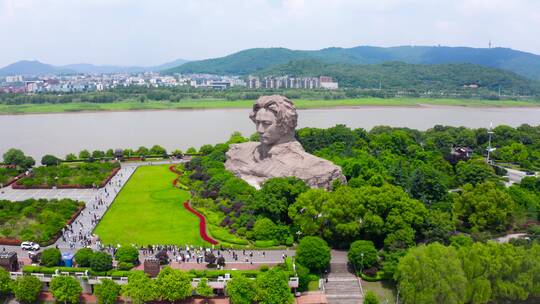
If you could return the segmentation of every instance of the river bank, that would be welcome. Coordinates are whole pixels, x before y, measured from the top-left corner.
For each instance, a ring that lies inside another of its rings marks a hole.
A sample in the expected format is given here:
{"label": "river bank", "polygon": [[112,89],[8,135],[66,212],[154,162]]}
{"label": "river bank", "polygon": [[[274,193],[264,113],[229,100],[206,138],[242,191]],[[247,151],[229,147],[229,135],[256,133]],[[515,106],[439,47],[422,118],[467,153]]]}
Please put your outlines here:
{"label": "river bank", "polygon": [[[151,101],[141,102],[133,100],[127,100],[119,102],[109,103],[77,103],[55,104],[33,104],[11,105],[0,104],[0,115],[25,114],[54,113],[85,112],[120,111],[163,110],[202,109],[244,109],[251,108],[254,100],[237,100],[233,101],[223,100],[208,100],[188,100],[176,102],[162,101]],[[463,99],[406,98],[390,98],[386,99],[378,98],[357,98],[353,99],[323,100],[317,100],[295,99],[294,102],[298,109],[313,109],[332,108],[378,106],[383,106],[414,107],[424,105],[457,106],[464,107],[540,107],[540,101],[489,100]]]}

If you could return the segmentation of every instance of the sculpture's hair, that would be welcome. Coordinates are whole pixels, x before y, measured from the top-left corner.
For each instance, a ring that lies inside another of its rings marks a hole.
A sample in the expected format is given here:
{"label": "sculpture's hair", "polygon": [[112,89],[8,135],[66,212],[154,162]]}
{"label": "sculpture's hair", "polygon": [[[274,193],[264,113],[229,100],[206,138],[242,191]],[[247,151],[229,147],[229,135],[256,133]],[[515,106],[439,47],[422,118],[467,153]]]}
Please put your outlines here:
{"label": "sculpture's hair", "polygon": [[280,128],[282,134],[286,134],[294,131],[297,125],[297,121],[298,115],[295,107],[293,103],[287,98],[283,96],[279,95],[272,95],[270,96],[261,96],[256,102],[253,106],[253,109],[249,116],[252,121],[255,122],[255,118],[258,111],[262,109],[268,110],[274,113],[276,117],[277,124]]}

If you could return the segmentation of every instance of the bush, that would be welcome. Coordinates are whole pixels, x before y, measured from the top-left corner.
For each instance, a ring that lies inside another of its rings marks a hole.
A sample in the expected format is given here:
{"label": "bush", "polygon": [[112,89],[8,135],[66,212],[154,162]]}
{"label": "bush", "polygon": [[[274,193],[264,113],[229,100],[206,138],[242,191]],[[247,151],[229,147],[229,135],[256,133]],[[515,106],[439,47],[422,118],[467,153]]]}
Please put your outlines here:
{"label": "bush", "polygon": [[298,248],[297,247],[296,258],[297,262],[303,265],[308,268],[311,272],[315,272],[319,273],[328,267],[330,260],[330,249],[327,243],[322,239],[318,237],[310,236],[311,237],[306,237],[300,240]]}
{"label": "bush", "polygon": [[349,250],[348,255],[348,259],[351,264],[358,270],[369,268],[376,264],[378,260],[378,253],[372,241],[363,240],[359,240],[352,243]]}
{"label": "bush", "polygon": [[61,262],[61,251],[55,248],[47,248],[49,249],[45,249],[42,253],[41,261],[41,265],[48,267],[59,266]]}
{"label": "bush", "polygon": [[0,268],[0,297],[3,297],[7,295],[11,292],[11,280],[10,275],[7,271],[2,268]]}
{"label": "bush", "polygon": [[139,253],[138,249],[132,246],[122,246],[116,250],[115,258],[118,262],[122,262],[131,263],[134,265],[138,265],[139,259],[138,261]]}
{"label": "bush", "polygon": [[266,248],[275,246],[279,243],[275,240],[270,240],[266,241],[255,241],[254,246],[260,248]]}
{"label": "bush", "polygon": [[131,263],[123,262],[119,262],[117,266],[117,269],[123,271],[128,271],[130,270],[135,266]]}
{"label": "bush", "polygon": [[368,291],[365,295],[364,302],[364,304],[379,304],[379,301],[377,297],[372,291]]}
{"label": "bush", "polygon": [[76,253],[74,257],[74,258],[76,262],[79,267],[90,267],[90,263],[93,255],[94,253],[92,249],[88,248],[80,248]]}
{"label": "bush", "polygon": [[91,256],[90,266],[93,271],[101,272],[111,270],[112,268],[112,257],[108,254],[104,252],[96,252]]}

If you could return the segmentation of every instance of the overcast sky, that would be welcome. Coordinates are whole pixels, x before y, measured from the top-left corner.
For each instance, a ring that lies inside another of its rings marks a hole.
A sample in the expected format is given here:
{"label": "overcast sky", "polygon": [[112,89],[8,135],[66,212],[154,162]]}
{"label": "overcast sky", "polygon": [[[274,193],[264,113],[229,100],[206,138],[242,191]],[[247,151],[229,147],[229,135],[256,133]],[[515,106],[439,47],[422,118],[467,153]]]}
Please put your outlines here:
{"label": "overcast sky", "polygon": [[85,63],[127,65],[156,65],[179,58],[195,60],[223,56],[243,49],[257,47],[285,47],[293,49],[318,49],[332,46],[349,47],[361,45],[384,46],[411,45],[434,45],[487,47],[491,39],[493,46],[507,47],[540,54],[540,0],[302,0],[45,0],[0,0],[0,67],[25,58],[53,64]]}

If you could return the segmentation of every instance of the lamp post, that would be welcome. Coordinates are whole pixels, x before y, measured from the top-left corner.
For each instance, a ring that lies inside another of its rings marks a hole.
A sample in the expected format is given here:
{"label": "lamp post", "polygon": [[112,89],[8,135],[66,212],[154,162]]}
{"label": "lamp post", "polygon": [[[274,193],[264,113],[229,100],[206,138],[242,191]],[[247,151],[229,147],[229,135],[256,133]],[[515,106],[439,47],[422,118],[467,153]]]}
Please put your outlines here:
{"label": "lamp post", "polygon": [[361,252],[361,271],[360,271],[362,275],[363,271],[363,262],[364,254],[365,253]]}

